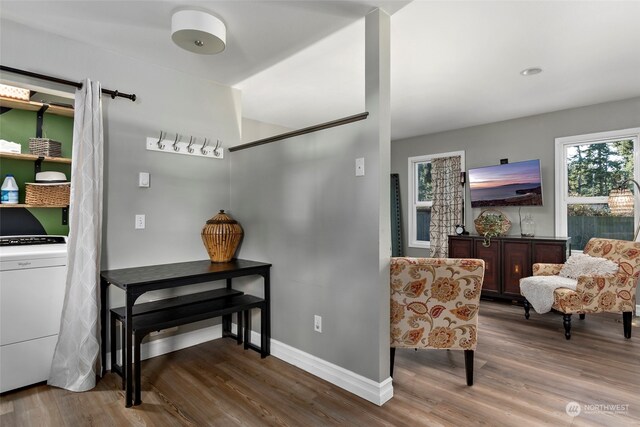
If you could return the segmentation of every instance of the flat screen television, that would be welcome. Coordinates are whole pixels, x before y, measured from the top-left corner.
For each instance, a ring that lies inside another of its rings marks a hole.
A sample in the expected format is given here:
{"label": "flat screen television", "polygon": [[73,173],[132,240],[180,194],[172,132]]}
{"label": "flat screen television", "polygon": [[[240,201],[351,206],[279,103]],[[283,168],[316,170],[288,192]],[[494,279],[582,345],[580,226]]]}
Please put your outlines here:
{"label": "flat screen television", "polygon": [[468,170],[468,180],[470,184],[470,195],[472,208],[483,207],[506,206],[543,206],[541,170],[540,161],[538,159],[477,168]]}

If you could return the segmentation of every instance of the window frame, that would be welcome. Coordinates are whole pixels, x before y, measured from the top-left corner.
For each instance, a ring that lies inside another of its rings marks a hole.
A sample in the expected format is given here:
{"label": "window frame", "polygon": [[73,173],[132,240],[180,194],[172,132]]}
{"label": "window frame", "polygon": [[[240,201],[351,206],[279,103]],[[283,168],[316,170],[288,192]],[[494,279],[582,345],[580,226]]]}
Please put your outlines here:
{"label": "window frame", "polygon": [[[578,145],[611,142],[626,139],[633,139],[634,149],[633,157],[634,165],[633,179],[640,183],[640,127],[618,130],[555,138],[555,236],[568,236],[567,216],[568,210],[567,206],[571,204],[585,204],[608,203],[608,196],[588,197],[568,197],[568,173],[566,153],[566,147]],[[640,217],[639,204],[640,191],[634,191],[634,224],[637,224]],[[582,252],[575,250],[574,252]]]}
{"label": "window frame", "polygon": [[[421,202],[416,201],[417,190],[416,171],[416,163],[429,162],[436,158],[460,156],[461,160],[461,171],[465,173],[465,151],[450,152],[408,157],[408,213],[407,242],[409,248],[413,248],[430,249],[430,241],[417,240],[416,236],[417,232],[417,207],[428,207],[432,206],[433,201]],[[466,200],[466,195],[463,191],[463,196]]]}

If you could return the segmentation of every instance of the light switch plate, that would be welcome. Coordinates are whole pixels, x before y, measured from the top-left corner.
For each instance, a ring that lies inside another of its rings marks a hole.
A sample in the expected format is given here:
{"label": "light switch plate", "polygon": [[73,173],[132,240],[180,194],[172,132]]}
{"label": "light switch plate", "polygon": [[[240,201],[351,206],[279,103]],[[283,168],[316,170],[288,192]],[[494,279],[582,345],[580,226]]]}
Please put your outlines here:
{"label": "light switch plate", "polygon": [[150,187],[150,174],[147,172],[140,172],[139,175],[139,187],[143,187],[146,188]]}
{"label": "light switch plate", "polygon": [[364,158],[357,158],[355,161],[355,175],[358,176],[364,176],[365,174],[365,169]]}

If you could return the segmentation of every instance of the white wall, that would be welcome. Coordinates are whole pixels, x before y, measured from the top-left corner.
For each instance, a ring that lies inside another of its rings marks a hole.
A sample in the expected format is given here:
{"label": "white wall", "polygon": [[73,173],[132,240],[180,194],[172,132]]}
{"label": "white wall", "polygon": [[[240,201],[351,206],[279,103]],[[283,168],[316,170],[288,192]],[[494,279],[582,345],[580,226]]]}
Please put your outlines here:
{"label": "white wall", "polygon": [[[407,161],[409,157],[428,154],[464,150],[466,155],[465,160],[467,170],[476,167],[499,164],[501,159],[508,158],[510,162],[533,159],[541,159],[543,187],[543,207],[522,207],[522,214],[531,213],[536,223],[536,236],[555,236],[555,207],[554,192],[555,188],[554,155],[555,138],[560,137],[636,127],[640,125],[640,97],[630,99],[549,113],[456,130],[393,141],[391,152],[391,171],[400,175],[401,197],[405,247],[407,256],[428,256],[425,249],[407,248],[407,208],[408,202]],[[480,213],[482,209],[470,209],[469,190],[466,186],[466,196],[465,223],[469,232],[475,232],[473,221]],[[507,215],[513,224],[508,234],[517,236],[520,232],[518,222],[518,208],[512,207],[498,208]]]}

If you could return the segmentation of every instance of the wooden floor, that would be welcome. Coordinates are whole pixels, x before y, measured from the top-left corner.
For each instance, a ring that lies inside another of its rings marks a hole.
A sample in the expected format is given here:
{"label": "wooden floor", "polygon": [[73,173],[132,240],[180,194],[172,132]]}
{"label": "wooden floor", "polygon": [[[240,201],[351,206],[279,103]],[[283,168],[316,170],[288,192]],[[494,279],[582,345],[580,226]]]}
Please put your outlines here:
{"label": "wooden floor", "polygon": [[[562,316],[552,313],[541,315],[533,313],[530,320],[524,320],[522,307],[485,301],[481,304],[479,341],[475,362],[475,386],[465,386],[463,353],[459,351],[430,351],[397,350],[393,398],[382,407],[376,406],[271,356],[263,360],[254,351],[244,351],[229,339],[220,339],[143,362],[143,405],[125,409],[119,378],[114,374],[107,374],[91,392],[75,393],[42,385],[4,394],[0,399],[0,426],[177,426],[232,425],[253,426],[276,425],[301,426],[383,426],[550,425],[554,426],[605,425],[609,426],[640,425],[640,322],[635,318],[632,340],[623,339],[621,315],[589,315],[585,320],[573,319],[573,339],[566,341],[563,334]],[[581,414],[569,417],[564,410],[571,400],[581,404]],[[618,405],[618,413],[607,410],[603,405]]]}

